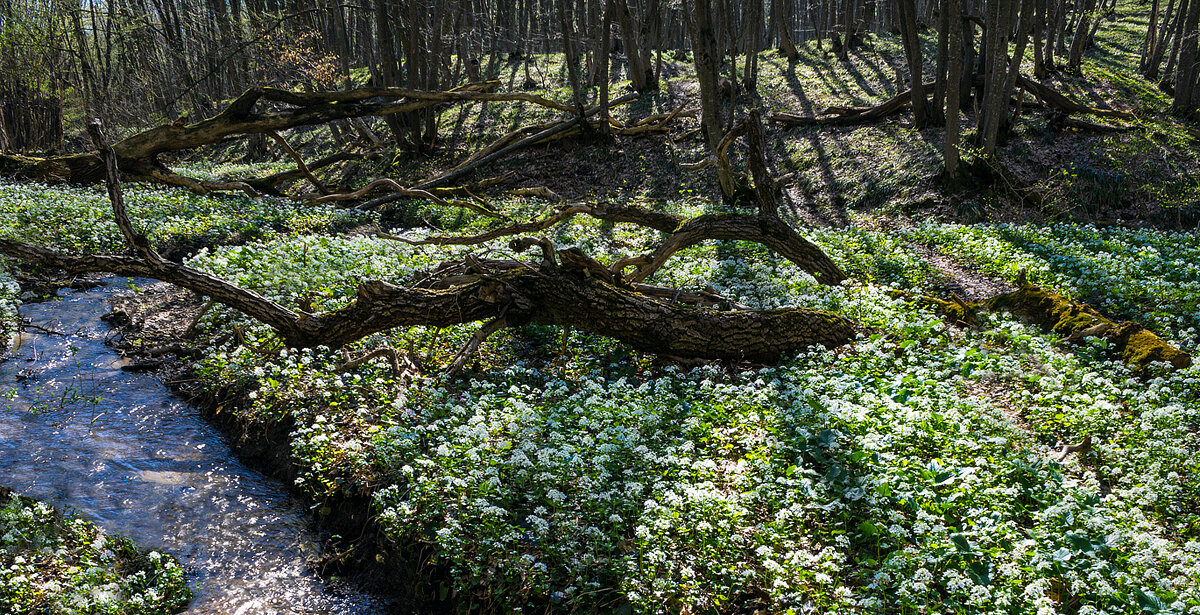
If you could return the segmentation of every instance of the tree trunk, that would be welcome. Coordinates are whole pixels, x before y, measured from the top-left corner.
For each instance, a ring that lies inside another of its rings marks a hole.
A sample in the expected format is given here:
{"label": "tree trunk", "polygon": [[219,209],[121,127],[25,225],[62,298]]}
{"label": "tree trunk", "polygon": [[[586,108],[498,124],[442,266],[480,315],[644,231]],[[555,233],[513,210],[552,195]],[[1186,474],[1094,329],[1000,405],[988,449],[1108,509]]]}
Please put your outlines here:
{"label": "tree trunk", "polygon": [[710,152],[715,153],[723,137],[722,122],[722,103],[720,98],[719,71],[720,57],[717,50],[715,27],[713,23],[710,0],[688,0],[687,5],[690,9],[689,22],[692,41],[693,55],[699,90],[702,115],[702,127]]}
{"label": "tree trunk", "polygon": [[[1174,14],[1175,0],[1169,0],[1168,5],[1161,19],[1161,24],[1153,36],[1153,40],[1147,51],[1147,56],[1141,69],[1142,74],[1150,81],[1156,81],[1159,76],[1159,71],[1170,37],[1172,18]],[[1147,38],[1151,38],[1149,32]]]}
{"label": "tree trunk", "polygon": [[1087,45],[1091,22],[1096,6],[1096,0],[1083,0],[1079,21],[1071,46],[1068,62],[1068,71],[1078,74],[1079,72],[1083,53]]}
{"label": "tree trunk", "polygon": [[963,55],[961,50],[963,21],[961,15],[960,0],[945,0],[944,6],[947,14],[949,30],[948,35],[949,59],[945,105],[945,137],[944,146],[945,180],[948,186],[954,187],[959,179],[959,134],[960,130],[959,85],[961,76]]}
{"label": "tree trunk", "polygon": [[622,46],[627,58],[629,75],[635,90],[642,92],[650,91],[657,88],[657,84],[652,83],[653,72],[648,69],[647,58],[643,57],[641,46],[639,41],[637,25],[628,7],[627,0],[615,0],[617,16],[622,32]]}
{"label": "tree trunk", "polygon": [[601,132],[606,135],[610,134],[610,117],[608,106],[610,91],[610,70],[609,66],[611,43],[611,32],[614,8],[614,0],[604,0],[603,5],[602,29],[600,39],[599,59],[598,63],[599,95],[599,105],[601,109]]}
{"label": "tree trunk", "polygon": [[929,116],[926,108],[928,103],[924,89],[920,87],[923,82],[922,77],[922,57],[916,19],[916,11],[915,0],[897,0],[900,14],[902,38],[910,74],[912,105],[915,125],[919,128],[925,127],[929,122]]}
{"label": "tree trunk", "polygon": [[790,31],[791,13],[786,8],[785,0],[772,0],[772,20],[777,39],[777,48],[786,54],[789,64],[798,61],[799,53],[792,39]]}
{"label": "tree trunk", "polygon": [[1191,0],[1183,30],[1183,34],[1175,83],[1175,91],[1172,107],[1172,113],[1179,116],[1187,116],[1195,113],[1195,106],[1193,100],[1193,94],[1198,76],[1197,65],[1198,43],[1197,38],[1200,34],[1198,27],[1200,20],[1200,0]]}

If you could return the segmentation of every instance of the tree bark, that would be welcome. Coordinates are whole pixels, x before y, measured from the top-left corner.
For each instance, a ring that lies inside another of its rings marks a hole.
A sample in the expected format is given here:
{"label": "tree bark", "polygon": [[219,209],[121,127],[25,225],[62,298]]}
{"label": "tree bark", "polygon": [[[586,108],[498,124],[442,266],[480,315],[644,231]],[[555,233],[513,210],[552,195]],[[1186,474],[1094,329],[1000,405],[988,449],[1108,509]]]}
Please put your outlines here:
{"label": "tree bark", "polygon": [[[718,50],[714,18],[710,0],[689,0],[685,6],[690,7],[688,19],[693,46],[693,56],[700,96],[702,128],[710,156],[716,156],[724,136],[722,125],[722,105],[719,81],[720,54]],[[735,188],[730,178],[719,170],[718,177],[723,198],[727,201],[733,200]]]}
{"label": "tree bark", "polygon": [[787,10],[790,4],[785,4],[785,0],[772,0],[772,21],[777,37],[777,48],[784,52],[789,63],[795,63],[799,57],[799,53],[793,41],[790,31],[791,13]]}
{"label": "tree bark", "polygon": [[1083,52],[1087,45],[1091,22],[1096,6],[1096,0],[1083,0],[1079,21],[1071,46],[1068,61],[1068,72],[1079,73]]}
{"label": "tree bark", "polygon": [[535,324],[565,326],[617,339],[640,351],[672,357],[773,362],[812,346],[831,348],[846,344],[857,334],[855,324],[836,314],[802,308],[732,311],[668,303],[565,267],[539,268],[513,263],[484,263],[495,266],[460,285],[437,279],[420,286],[402,287],[378,281],[362,282],[353,301],[340,309],[317,315],[297,313],[255,293],[179,264],[167,262],[155,266],[139,258],[123,256],[73,256],[0,238],[0,253],[33,264],[56,268],[71,273],[103,272],[156,279],[186,288],[239,311],[273,328],[289,346],[304,348],[320,346],[338,348],[378,332],[405,326],[443,327],[502,318],[510,325]]}
{"label": "tree bark", "polygon": [[1182,42],[1180,46],[1179,60],[1175,83],[1175,93],[1172,105],[1172,114],[1183,116],[1192,114],[1195,110],[1193,98],[1193,91],[1196,87],[1197,73],[1198,37],[1200,33],[1198,26],[1200,22],[1200,0],[1192,0],[1188,9],[1186,20],[1184,24]]}
{"label": "tree bark", "polygon": [[961,17],[960,0],[945,0],[944,6],[947,13],[948,23],[948,42],[949,56],[947,82],[947,90],[945,100],[945,132],[944,151],[945,181],[948,186],[954,187],[959,179],[959,168],[960,97],[959,86],[962,69],[962,35],[963,21]]}
{"label": "tree bark", "polygon": [[916,11],[915,0],[897,0],[900,13],[902,38],[910,74],[910,81],[912,85],[909,90],[915,123],[918,128],[924,127],[928,124],[929,116],[926,108],[928,103],[924,88],[917,87],[923,83],[922,74],[922,57],[916,19]]}
{"label": "tree bark", "polygon": [[[527,93],[496,93],[491,91],[498,84],[489,82],[444,92],[432,92],[399,88],[363,88],[347,91],[302,93],[272,88],[256,88],[249,90],[214,117],[193,124],[171,123],[147,130],[113,144],[122,171],[133,178],[159,180],[173,174],[157,160],[160,154],[214,144],[230,138],[256,134],[267,134],[300,126],[321,124],[337,120],[370,116],[392,116],[449,103],[476,101],[523,101],[570,113],[577,113],[574,106]],[[46,158],[0,155],[0,173],[20,178],[53,183],[94,183],[103,179],[103,163],[95,152]],[[290,105],[288,109],[273,111],[254,111],[260,100]]]}

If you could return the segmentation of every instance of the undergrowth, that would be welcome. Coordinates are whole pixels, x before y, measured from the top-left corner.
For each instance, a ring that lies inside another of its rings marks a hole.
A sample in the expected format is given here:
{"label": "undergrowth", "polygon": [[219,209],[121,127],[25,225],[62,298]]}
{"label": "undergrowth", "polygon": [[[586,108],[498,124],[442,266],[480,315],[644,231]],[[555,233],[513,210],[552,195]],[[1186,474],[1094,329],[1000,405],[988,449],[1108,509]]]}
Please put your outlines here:
{"label": "undergrowth", "polygon": [[184,611],[192,595],[185,582],[184,571],[173,557],[155,551],[145,552],[138,549],[126,538],[107,534],[92,523],[62,514],[44,503],[20,497],[0,488],[0,611],[17,615],[50,613],[66,615],[159,615]]}

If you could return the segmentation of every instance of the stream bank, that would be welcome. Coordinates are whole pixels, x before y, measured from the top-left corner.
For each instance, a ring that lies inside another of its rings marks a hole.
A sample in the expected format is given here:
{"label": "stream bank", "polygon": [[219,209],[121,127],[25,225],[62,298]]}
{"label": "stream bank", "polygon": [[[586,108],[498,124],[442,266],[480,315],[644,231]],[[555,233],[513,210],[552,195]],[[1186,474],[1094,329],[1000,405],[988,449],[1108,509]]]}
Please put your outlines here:
{"label": "stream bank", "polygon": [[317,574],[311,563],[328,559],[318,535],[311,528],[310,511],[282,485],[243,462],[218,429],[153,375],[139,372],[107,344],[116,333],[100,319],[110,311],[109,300],[129,287],[127,280],[107,279],[102,287],[85,291],[60,291],[58,300],[21,306],[21,314],[31,325],[16,340],[8,358],[0,364],[0,386],[10,393],[0,406],[0,482],[24,494],[70,510],[106,529],[129,537],[142,546],[174,554],[184,566],[195,595],[189,613],[247,615],[256,613],[372,615],[389,611],[387,601],[362,593],[349,583]]}

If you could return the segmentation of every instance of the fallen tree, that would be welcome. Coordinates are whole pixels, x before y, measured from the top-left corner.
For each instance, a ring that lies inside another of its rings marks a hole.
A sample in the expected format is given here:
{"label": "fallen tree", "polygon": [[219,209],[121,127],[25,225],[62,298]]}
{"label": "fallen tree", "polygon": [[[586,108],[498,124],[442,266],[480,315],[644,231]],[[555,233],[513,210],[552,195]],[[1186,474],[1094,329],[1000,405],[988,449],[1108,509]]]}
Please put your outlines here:
{"label": "fallen tree", "polygon": [[[847,279],[845,273],[815,245],[805,239],[771,211],[754,214],[706,214],[690,219],[636,207],[608,203],[588,204],[575,203],[561,207],[558,212],[541,220],[516,224],[472,236],[435,236],[414,240],[383,234],[389,238],[413,244],[430,245],[476,245],[504,237],[523,235],[544,231],[577,215],[585,215],[613,223],[630,223],[668,233],[669,237],[655,249],[645,255],[618,260],[606,269],[630,282],[640,282],[659,270],[677,251],[711,240],[738,240],[759,243],[784,257],[812,275],[823,284],[836,285]],[[627,278],[621,272],[627,267],[637,267]]]}
{"label": "fallen tree", "polygon": [[[444,201],[429,191],[470,173],[506,155],[527,147],[576,135],[585,130],[598,129],[600,120],[612,123],[608,134],[640,135],[666,131],[674,119],[695,116],[685,110],[686,103],[671,112],[654,115],[623,125],[612,120],[589,119],[601,111],[599,104],[580,113],[570,105],[525,92],[495,92],[498,82],[471,83],[449,91],[422,91],[399,88],[362,88],[344,91],[303,93],[275,88],[251,88],[215,116],[190,124],[183,120],[149,129],[112,144],[119,170],[126,178],[175,186],[201,193],[238,190],[254,197],[265,194],[283,196],[280,186],[286,181],[305,179],[317,192],[299,197],[311,203],[356,200],[384,187],[388,193],[359,205],[368,210],[405,198],[427,198],[442,205],[467,207],[486,214],[491,212],[460,200]],[[442,174],[405,187],[390,179],[376,180],[357,190],[334,192],[313,171],[341,162],[366,158],[371,155],[344,151],[308,164],[280,133],[284,130],[342,120],[407,113],[440,105],[489,101],[524,102],[572,114],[568,119],[523,127],[504,136]],[[255,135],[270,137],[295,163],[297,168],[264,177],[221,181],[200,180],[176,173],[160,160],[161,155]],[[0,154],[0,175],[47,183],[91,184],[105,180],[104,161],[98,150],[83,153],[43,158]],[[627,94],[606,103],[608,109],[637,100],[638,94]]]}
{"label": "fallen tree", "polygon": [[[545,238],[524,236],[509,244],[518,251],[541,247],[541,262],[469,258],[445,263],[405,287],[380,281],[363,281],[349,305],[322,314],[295,310],[215,276],[162,258],[133,226],[126,213],[119,177],[119,156],[104,144],[97,122],[92,127],[104,167],[115,220],[134,254],[76,255],[9,239],[0,239],[0,253],[23,262],[73,273],[102,272],[157,279],[180,286],[238,311],[272,328],[288,346],[339,348],[377,332],[404,326],[447,326],[476,322],[485,323],[451,367],[455,369],[488,335],[504,327],[531,324],[567,326],[617,339],[639,350],[669,357],[769,362],[811,346],[839,347],[856,335],[856,325],[834,313],[803,308],[747,310],[708,291],[698,293],[631,283],[577,249],[558,250]],[[819,250],[766,214],[709,218],[704,216],[689,221],[636,208],[597,208],[594,213],[673,232],[642,266],[658,266],[683,246],[708,238],[729,238],[740,229],[759,233],[757,240],[784,248],[787,240],[803,242],[790,247],[793,255],[805,253],[826,283],[837,284],[846,276]],[[512,235],[544,227],[537,225],[504,231]],[[560,214],[561,220],[584,210]]]}
{"label": "fallen tree", "polygon": [[[771,121],[787,125],[810,126],[851,126],[872,123],[899,112],[909,107],[912,99],[912,90],[905,90],[883,102],[870,107],[830,106],[819,116],[808,116],[784,112],[774,114],[769,117]],[[1115,119],[1131,120],[1135,117],[1130,113],[1116,110],[1091,107],[1073,100],[1048,86],[1024,76],[1018,76],[1016,82],[1022,89],[1034,95],[1045,106],[1062,115],[1083,114]],[[926,96],[934,91],[935,84],[929,83],[923,86]]]}
{"label": "fallen tree", "polygon": [[[770,115],[770,120],[782,124],[806,126],[811,125],[825,125],[840,126],[866,124],[877,121],[904,109],[911,104],[912,94],[911,89],[897,94],[883,103],[870,107],[831,106],[820,116],[805,116],[783,112]],[[934,84],[923,84],[924,93],[927,95],[933,92]]]}
{"label": "fallen tree", "polygon": [[1090,338],[1105,340],[1112,355],[1118,357],[1135,373],[1145,375],[1153,363],[1167,363],[1175,370],[1188,368],[1192,363],[1191,355],[1181,350],[1138,323],[1127,321],[1121,322],[1110,319],[1088,305],[1075,302],[1057,292],[1029,283],[1023,269],[1017,280],[1017,290],[1001,294],[976,302],[967,302],[955,294],[951,300],[897,290],[890,293],[892,297],[914,301],[933,309],[955,325],[974,326],[978,324],[977,313],[981,310],[1010,312],[1026,321],[1062,336],[1065,344],[1083,344]]}
{"label": "fallen tree", "polygon": [[1113,321],[1089,306],[1077,303],[1059,294],[1028,283],[1022,273],[1016,291],[997,296],[981,302],[981,306],[991,310],[1008,310],[1046,329],[1064,336],[1067,343],[1081,343],[1088,338],[1105,339],[1114,353],[1136,373],[1145,373],[1152,363],[1168,363],[1175,369],[1183,369],[1191,365],[1192,356],[1170,344],[1138,323]]}
{"label": "fallen tree", "polygon": [[[641,283],[681,248],[709,239],[756,240],[832,285],[841,282],[846,275],[815,247],[779,221],[771,207],[760,207],[758,214],[711,214],[689,219],[635,207],[607,204],[569,204],[542,220],[514,224],[472,236],[432,236],[419,239],[395,238],[425,245],[476,245],[511,236],[510,248],[519,253],[538,248],[541,260],[489,260],[471,256],[444,263],[401,286],[377,280],[362,282],[348,305],[323,313],[293,309],[220,278],[161,257],[131,223],[125,210],[115,152],[101,145],[114,217],[133,254],[79,255],[0,238],[0,253],[27,263],[71,273],[110,273],[163,280],[229,307],[272,328],[287,346],[340,348],[378,332],[400,327],[484,323],[446,369],[457,371],[490,335],[504,328],[533,324],[569,327],[619,340],[638,350],[675,359],[708,359],[768,363],[812,346],[837,347],[849,343],[859,330],[855,323],[838,314],[803,308],[753,310],[708,290],[689,291]],[[1135,323],[1116,323],[1090,308],[1021,281],[1018,290],[975,303],[896,293],[929,305],[960,324],[973,325],[976,309],[1009,310],[1077,342],[1090,337],[1105,338],[1124,361],[1141,374],[1153,362],[1166,362],[1179,369],[1190,365],[1191,357]],[[602,265],[577,248],[559,250],[539,233],[578,215],[657,229],[668,236],[647,254]],[[98,144],[104,142],[96,124],[94,132]],[[623,269],[637,267],[627,278]]]}
{"label": "fallen tree", "polygon": [[[179,176],[158,160],[163,153],[192,149],[254,134],[269,134],[296,127],[321,124],[341,119],[406,113],[441,104],[485,100],[518,100],[537,103],[557,109],[563,105],[526,93],[495,93],[496,82],[469,84],[447,92],[426,92],[395,88],[362,88],[349,91],[301,93],[275,88],[258,87],[248,90],[215,116],[190,124],[180,120],[141,132],[112,144],[121,171],[126,177],[155,181],[197,189],[229,189]],[[8,155],[0,155],[0,173],[23,179],[54,183],[95,183],[105,180],[105,163],[98,150],[84,153],[44,158]],[[268,108],[266,102],[287,105],[281,109]]]}

